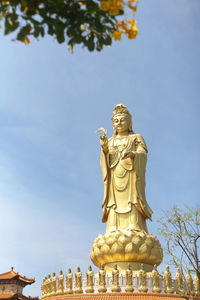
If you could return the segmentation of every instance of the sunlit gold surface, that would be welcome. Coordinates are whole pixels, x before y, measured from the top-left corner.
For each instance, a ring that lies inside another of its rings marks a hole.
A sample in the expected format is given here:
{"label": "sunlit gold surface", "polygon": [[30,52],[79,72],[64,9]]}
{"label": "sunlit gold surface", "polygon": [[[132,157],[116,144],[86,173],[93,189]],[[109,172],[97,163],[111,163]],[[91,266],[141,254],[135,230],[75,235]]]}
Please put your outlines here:
{"label": "sunlit gold surface", "polygon": [[121,290],[120,286],[119,285],[119,269],[118,271],[117,266],[115,263],[114,269],[112,271],[112,284],[111,291],[114,292],[120,292]]}
{"label": "sunlit gold surface", "polygon": [[161,293],[160,282],[160,276],[158,271],[156,265],[154,265],[152,273],[153,285],[153,290],[151,290],[155,293]]}
{"label": "sunlit gold surface", "polygon": [[167,266],[166,269],[164,276],[165,276],[165,285],[166,287],[165,292],[169,294],[170,294],[174,293],[174,289],[172,287],[172,277],[171,273],[169,269],[169,266]]}
{"label": "sunlit gold surface", "polygon": [[190,295],[194,295],[194,289],[193,280],[190,273],[190,271],[189,269],[186,276],[187,290],[187,294]]}
{"label": "sunlit gold surface", "polygon": [[68,274],[66,276],[66,289],[65,293],[68,294],[72,294],[73,292],[73,275],[71,271],[71,268],[68,269]]}
{"label": "sunlit gold surface", "polygon": [[182,294],[184,294],[183,285],[183,276],[181,271],[179,267],[177,270],[176,276],[177,288],[177,293]]}
{"label": "sunlit gold surface", "polygon": [[77,267],[77,272],[75,274],[75,281],[76,285],[75,292],[77,294],[83,293],[82,284],[82,272],[80,271],[80,267]]}
{"label": "sunlit gold surface", "polygon": [[99,283],[98,292],[101,293],[105,293],[107,291],[106,284],[106,271],[104,270],[104,266],[102,265],[99,271]]}
{"label": "sunlit gold surface", "polygon": [[58,295],[62,295],[64,292],[64,277],[63,272],[64,271],[60,270],[60,274],[58,278],[58,286],[57,293]]}
{"label": "sunlit gold surface", "polygon": [[93,293],[94,291],[94,274],[90,265],[88,271],[86,275],[87,275],[87,280],[86,293]]}
{"label": "sunlit gold surface", "polygon": [[[141,135],[133,132],[132,127],[132,117],[124,105],[120,104],[114,108],[112,120],[114,132],[113,136],[109,140],[106,135],[106,130],[100,127],[100,131],[104,133],[100,138],[101,150],[101,165],[104,188],[103,213],[102,221],[107,223],[106,231],[105,235],[99,235],[94,241],[90,255],[91,259],[96,266],[104,265],[106,270],[108,271],[110,263],[126,263],[123,268],[123,273],[127,268],[127,262],[132,263],[133,270],[138,268],[137,263],[144,263],[146,271],[152,271],[153,265],[159,265],[163,257],[163,252],[160,244],[157,238],[148,233],[146,222],[147,218],[151,220],[152,211],[146,200],[145,191],[145,177],[147,157],[147,147],[144,140]],[[147,265],[151,266],[146,268]]]}
{"label": "sunlit gold surface", "polygon": [[132,292],[134,291],[133,284],[133,272],[130,264],[128,264],[128,267],[125,274],[126,281],[126,285],[125,290],[127,292]]}
{"label": "sunlit gold surface", "polygon": [[139,292],[146,292],[148,291],[147,284],[147,278],[146,271],[144,269],[143,263],[141,266],[141,270],[139,272]]}
{"label": "sunlit gold surface", "polygon": [[143,263],[146,265],[150,265],[147,269],[145,266],[146,272],[152,271],[153,265],[155,264],[159,265],[162,260],[163,254],[161,246],[157,238],[152,236],[151,234],[148,234],[144,231],[137,232],[129,230],[125,232],[118,231],[110,233],[106,233],[104,236],[100,235],[94,241],[90,255],[91,259],[96,266],[105,265],[106,271],[109,271],[107,267],[109,263],[117,263],[120,268],[124,261],[124,267],[122,267],[122,270],[126,270],[129,262],[135,264],[131,264],[132,270],[136,270],[140,269],[140,264]]}
{"label": "sunlit gold surface", "polygon": [[195,289],[195,295],[198,296],[200,295],[200,284],[199,279],[197,273],[195,273],[194,281]]}

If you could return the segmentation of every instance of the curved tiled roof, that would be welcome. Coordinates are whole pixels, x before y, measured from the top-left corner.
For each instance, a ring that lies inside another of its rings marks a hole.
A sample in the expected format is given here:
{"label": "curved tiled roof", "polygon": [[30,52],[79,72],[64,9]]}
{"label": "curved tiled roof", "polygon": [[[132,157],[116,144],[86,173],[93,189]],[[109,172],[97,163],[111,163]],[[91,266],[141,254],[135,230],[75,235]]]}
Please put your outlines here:
{"label": "curved tiled roof", "polygon": [[0,299],[10,299],[14,297],[18,294],[18,291],[14,291],[16,292],[12,292],[8,294],[0,294]]}
{"label": "curved tiled roof", "polygon": [[26,284],[31,284],[35,282],[35,279],[29,278],[28,278],[24,276],[19,275],[19,273],[14,271],[13,269],[15,268],[11,267],[11,270],[9,272],[1,273],[0,276],[0,281],[15,279],[19,279],[17,280],[24,282]]}

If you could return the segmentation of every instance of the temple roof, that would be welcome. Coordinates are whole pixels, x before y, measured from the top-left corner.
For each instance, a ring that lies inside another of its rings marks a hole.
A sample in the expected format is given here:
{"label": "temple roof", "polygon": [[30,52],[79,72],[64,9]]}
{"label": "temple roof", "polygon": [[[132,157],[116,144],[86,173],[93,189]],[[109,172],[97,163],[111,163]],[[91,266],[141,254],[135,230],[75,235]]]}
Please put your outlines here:
{"label": "temple roof", "polygon": [[27,284],[31,284],[35,282],[35,279],[29,278],[28,278],[24,276],[19,275],[19,273],[14,271],[14,267],[11,267],[11,270],[9,272],[1,273],[0,276],[0,281],[10,280],[12,279],[16,279],[22,282],[27,285]]}
{"label": "temple roof", "polygon": [[18,291],[14,291],[16,292],[12,292],[8,294],[0,294],[0,299],[10,299],[14,297],[18,294]]}
{"label": "temple roof", "polygon": [[19,295],[18,292],[18,291],[14,291],[16,292],[12,292],[8,294],[0,294],[0,299],[3,300],[11,299],[16,300],[39,300],[39,298],[37,297],[27,297],[23,295]]}

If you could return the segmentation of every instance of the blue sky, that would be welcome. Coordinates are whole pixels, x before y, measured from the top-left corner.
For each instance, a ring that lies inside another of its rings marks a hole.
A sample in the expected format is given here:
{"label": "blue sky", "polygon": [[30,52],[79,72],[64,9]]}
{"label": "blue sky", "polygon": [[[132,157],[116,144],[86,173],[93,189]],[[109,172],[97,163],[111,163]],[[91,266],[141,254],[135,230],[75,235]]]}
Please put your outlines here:
{"label": "blue sky", "polygon": [[188,205],[195,206],[199,200],[199,167],[200,163],[199,118],[200,110],[199,99],[200,39],[199,0],[140,1],[137,16],[139,34],[136,40],[129,41],[124,38],[121,42],[114,42],[111,48],[106,48],[100,53],[90,53],[80,47],[76,47],[73,55],[68,52],[65,44],[60,45],[49,37],[33,42],[28,46],[10,41],[11,37],[0,36],[1,67],[0,82],[0,233],[3,242],[0,251],[0,272],[7,272],[12,265],[23,275],[36,278],[36,283],[23,291],[28,295],[39,295],[42,277],[48,273],[62,269],[65,274],[69,266],[75,272],[77,265],[85,273],[90,263],[89,252],[93,242],[99,233],[105,233],[105,224],[101,223],[101,206],[103,191],[99,161],[100,150],[99,139],[95,132],[100,126],[106,128],[110,137],[112,133],[111,117],[114,106],[119,103],[124,103],[132,114],[134,131],[142,134],[149,149],[146,179],[146,188],[147,200],[154,212],[152,223],[148,223],[149,231],[157,235],[157,221],[162,211],[175,205]]}

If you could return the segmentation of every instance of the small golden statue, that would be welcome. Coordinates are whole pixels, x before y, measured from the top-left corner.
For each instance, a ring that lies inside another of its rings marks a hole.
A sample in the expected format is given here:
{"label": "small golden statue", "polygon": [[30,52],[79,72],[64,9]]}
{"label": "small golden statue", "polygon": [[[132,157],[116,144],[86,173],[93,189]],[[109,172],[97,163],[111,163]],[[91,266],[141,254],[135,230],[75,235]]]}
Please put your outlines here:
{"label": "small golden statue", "polygon": [[144,292],[145,294],[148,290],[147,285],[147,280],[146,273],[144,269],[144,265],[142,264],[141,263],[141,268],[139,272],[139,292]]}
{"label": "small golden statue", "polygon": [[200,284],[199,279],[197,273],[196,271],[194,279],[195,285],[195,296],[199,296],[200,294]]}
{"label": "small golden statue", "polygon": [[92,270],[92,268],[93,267],[89,266],[87,274],[87,283],[86,290],[85,288],[86,293],[94,293],[94,274]]}
{"label": "small golden statue", "polygon": [[128,264],[128,269],[126,271],[126,278],[125,276],[126,280],[126,284],[125,291],[128,292],[132,292],[134,291],[133,284],[133,279],[132,270],[130,264]]}
{"label": "small golden statue", "polygon": [[56,295],[57,291],[57,277],[55,272],[53,272],[52,274],[53,278],[52,276],[51,287],[51,295]]}
{"label": "small golden statue", "polygon": [[83,293],[82,284],[82,274],[80,270],[80,267],[77,267],[77,272],[75,274],[75,278],[76,286],[75,293],[78,294]]}
{"label": "small golden statue", "polygon": [[45,287],[47,277],[45,276],[43,279],[43,281],[41,287],[42,296],[41,299],[44,298],[45,298],[46,294],[46,285]]}
{"label": "small golden statue", "polygon": [[112,284],[111,291],[114,292],[120,292],[121,290],[120,286],[119,285],[119,270],[117,268],[117,264],[115,264],[114,269],[112,272]]}
{"label": "small golden statue", "polygon": [[73,275],[71,271],[71,268],[68,269],[68,274],[66,276],[66,294],[73,294]]}
{"label": "small golden statue", "polygon": [[63,272],[64,271],[60,270],[60,274],[58,278],[58,286],[57,295],[61,295],[64,294],[64,277]]}
{"label": "small golden statue", "polygon": [[48,274],[47,281],[47,286],[46,284],[47,288],[47,297],[51,296],[51,291],[52,293],[51,286],[51,280],[52,282],[51,274]]}
{"label": "small golden statue", "polygon": [[104,267],[102,264],[99,271],[99,285],[98,292],[101,293],[105,293],[107,291],[106,284],[106,270],[105,272]]}
{"label": "small golden statue", "polygon": [[176,276],[177,288],[177,293],[180,294],[184,294],[183,285],[183,278],[182,273],[179,267],[177,270]]}
{"label": "small golden statue", "polygon": [[161,293],[160,282],[160,276],[156,265],[154,265],[152,273],[153,285],[153,287],[152,292],[155,293]]}
{"label": "small golden statue", "polygon": [[46,275],[44,278],[44,297],[47,297],[48,291],[48,279]]}
{"label": "small golden statue", "polygon": [[194,289],[193,280],[190,273],[190,270],[188,270],[186,277],[187,289],[187,293],[188,295],[192,295],[193,297],[194,293]]}
{"label": "small golden statue", "polygon": [[165,276],[165,284],[166,288],[165,289],[165,293],[170,294],[174,293],[174,289],[172,287],[172,277],[171,273],[169,269],[169,266],[166,267]]}

